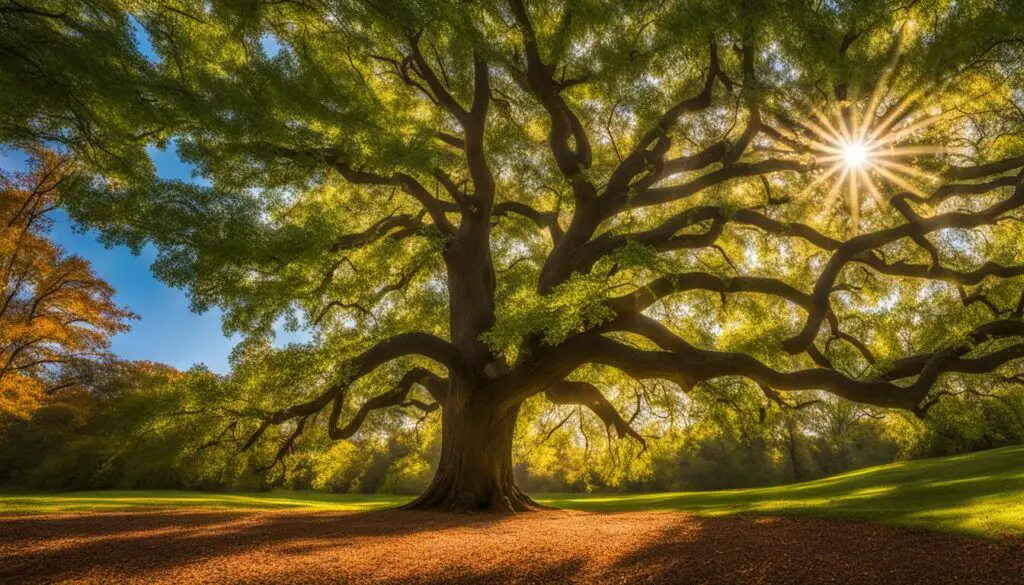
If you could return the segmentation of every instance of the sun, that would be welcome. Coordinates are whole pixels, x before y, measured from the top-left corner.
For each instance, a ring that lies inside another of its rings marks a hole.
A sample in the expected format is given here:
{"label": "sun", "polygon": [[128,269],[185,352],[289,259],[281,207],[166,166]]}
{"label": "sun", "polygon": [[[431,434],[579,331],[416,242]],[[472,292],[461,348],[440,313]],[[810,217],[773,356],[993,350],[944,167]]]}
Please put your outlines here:
{"label": "sun", "polygon": [[845,166],[858,168],[863,166],[867,163],[869,154],[868,146],[863,143],[858,141],[847,143],[842,146]]}
{"label": "sun", "polygon": [[845,192],[847,198],[851,232],[859,233],[861,209],[865,193],[874,201],[878,210],[891,208],[890,199],[902,192],[928,199],[927,191],[938,178],[922,170],[918,165],[920,158],[948,154],[952,152],[943,146],[927,144],[923,132],[944,118],[943,110],[928,111],[924,103],[931,92],[921,87],[899,95],[889,83],[899,68],[899,56],[905,33],[910,28],[903,28],[894,42],[891,59],[874,86],[858,96],[851,91],[823,111],[812,106],[810,116],[795,120],[793,141],[785,141],[793,154],[800,157],[811,156],[820,171],[818,175],[797,197],[810,194],[831,180],[831,185],[821,203],[821,210],[827,213],[832,210],[835,199]]}
{"label": "sun", "polygon": [[843,193],[847,195],[851,230],[856,234],[859,230],[862,200],[866,194],[873,198],[878,209],[889,208],[889,199],[883,192],[885,185],[923,197],[928,197],[921,185],[938,179],[913,165],[915,157],[940,154],[946,151],[942,147],[920,144],[920,133],[937,122],[942,114],[919,116],[918,94],[906,96],[883,108],[881,102],[885,79],[864,102],[844,102],[837,104],[831,116],[815,110],[812,119],[797,121],[805,131],[802,137],[807,149],[822,172],[800,195],[808,194],[828,181],[833,181],[822,203],[822,210],[831,209],[834,200]]}

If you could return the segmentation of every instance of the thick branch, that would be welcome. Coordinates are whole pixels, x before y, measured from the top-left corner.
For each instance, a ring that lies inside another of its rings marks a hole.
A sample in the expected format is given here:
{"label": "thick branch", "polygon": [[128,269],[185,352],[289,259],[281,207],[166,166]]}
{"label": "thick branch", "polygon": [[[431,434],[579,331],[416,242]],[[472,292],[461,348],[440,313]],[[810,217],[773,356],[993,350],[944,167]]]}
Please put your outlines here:
{"label": "thick branch", "polygon": [[[630,241],[641,243],[661,251],[688,248],[708,247],[718,238],[727,222],[731,222],[752,225],[774,235],[799,237],[825,250],[835,250],[843,243],[827,236],[804,224],[780,222],[752,209],[732,209],[722,206],[702,206],[689,209],[665,220],[658,226],[649,230],[625,234],[606,232],[579,247],[572,257],[572,270],[586,273],[596,262]],[[675,235],[682,230],[705,222],[711,222],[709,229],[701,234]]]}
{"label": "thick branch", "polygon": [[1024,166],[1024,155],[1012,157],[989,163],[976,166],[966,167],[950,167],[945,174],[951,179],[956,180],[973,180],[1016,169]]}
{"label": "thick branch", "polygon": [[978,213],[948,213],[921,219],[913,223],[907,223],[888,229],[861,235],[844,242],[837,248],[819,276],[813,294],[814,302],[804,327],[801,332],[783,344],[784,349],[794,354],[806,350],[816,335],[822,321],[829,312],[829,296],[840,273],[847,263],[858,258],[871,261],[862,254],[869,250],[881,247],[913,234],[921,235],[942,229],[953,228],[971,228],[994,223],[1006,212],[1021,206],[1024,202],[1024,189],[1018,186],[1013,196]]}
{"label": "thick branch", "polygon": [[632,293],[611,299],[606,303],[616,314],[639,313],[660,299],[677,292],[693,290],[703,290],[722,294],[744,292],[772,295],[789,301],[806,309],[812,306],[811,296],[777,279],[745,276],[730,278],[722,278],[705,272],[688,272],[663,276]]}
{"label": "thick branch", "polygon": [[470,113],[462,107],[438,77],[429,63],[423,55],[420,49],[419,42],[421,34],[417,33],[410,36],[409,41],[411,53],[407,59],[416,75],[425,81],[434,99],[446,110],[464,125]]}
{"label": "thick branch", "polygon": [[[705,350],[694,347],[656,321],[641,314],[619,316],[606,330],[625,331],[643,336],[658,345],[661,350],[643,350],[592,332],[571,337],[529,363],[517,367],[506,378],[495,384],[495,391],[503,392],[507,401],[514,403],[535,393],[538,386],[542,388],[555,383],[583,364],[596,363],[619,369],[637,379],[659,378],[675,382],[685,391],[700,382],[726,376],[740,376],[776,390],[823,390],[852,401],[879,406],[908,409],[922,416],[926,409],[923,402],[941,375],[950,372],[981,374],[990,372],[1005,364],[1024,357],[1024,343],[1011,346],[978,358],[965,358],[963,348],[951,348],[912,358],[919,378],[909,386],[900,386],[885,378],[855,379],[828,367],[779,372],[747,354]],[[977,335],[1017,336],[1021,334],[1021,323],[994,325]]]}
{"label": "thick branch", "polygon": [[446,211],[455,211],[452,207],[446,206],[444,202],[433,197],[425,187],[410,175],[403,173],[396,173],[390,176],[385,176],[355,169],[335,155],[328,161],[346,180],[353,184],[362,185],[395,186],[400,188],[406,193],[418,201],[430,215],[433,221],[443,233],[455,234],[455,229],[445,215]]}
{"label": "thick branch", "polygon": [[538,227],[548,230],[551,235],[552,241],[556,241],[562,236],[563,232],[558,221],[558,215],[555,211],[547,212],[541,212],[526,204],[514,201],[505,201],[495,205],[493,211],[493,215],[500,216],[507,216],[512,213],[520,215],[529,219],[535,223]]}
{"label": "thick branch", "polygon": [[697,95],[679,101],[664,113],[653,128],[649,129],[638,141],[631,152],[614,171],[609,181],[604,197],[609,208],[617,208],[622,205],[633,179],[646,170],[651,172],[635,187],[639,189],[655,182],[666,175],[666,166],[670,166],[669,171],[676,172],[672,167],[681,167],[680,171],[691,165],[699,169],[723,158],[729,150],[727,143],[719,143],[692,157],[676,159],[673,165],[667,165],[664,159],[672,142],[669,133],[683,114],[708,108],[711,104],[714,83],[720,74],[717,45],[713,40],[709,46],[710,64],[703,88]]}
{"label": "thick branch", "polygon": [[254,444],[270,425],[278,425],[295,418],[313,415],[342,395],[348,385],[371,372],[384,363],[405,356],[419,355],[435,361],[452,370],[461,371],[462,367],[457,350],[447,341],[427,333],[411,332],[396,335],[380,342],[353,359],[347,361],[340,369],[343,380],[333,385],[313,399],[276,412],[268,416],[243,447],[245,451]]}
{"label": "thick branch", "polygon": [[688,182],[673,186],[656,188],[649,188],[640,192],[628,202],[633,207],[639,207],[662,204],[685,198],[695,194],[709,187],[717,185],[733,179],[762,175],[782,171],[805,172],[811,169],[808,165],[797,160],[781,159],[769,159],[753,163],[739,163],[708,173]]}
{"label": "thick branch", "polygon": [[554,66],[544,63],[540,54],[536,35],[523,0],[510,0],[512,11],[523,33],[526,62],[526,80],[528,88],[538,99],[548,113],[550,119],[549,146],[562,174],[569,179],[578,198],[587,198],[595,195],[592,183],[577,178],[580,172],[590,167],[592,160],[590,141],[579,119],[561,96],[562,87],[553,79]]}
{"label": "thick branch", "polygon": [[[397,239],[402,239],[414,233],[419,228],[425,226],[422,222],[423,213],[415,216],[407,214],[391,215],[376,222],[364,231],[340,236],[335,241],[329,248],[330,252],[334,253],[347,249],[355,248],[378,240],[390,234]],[[400,232],[392,232],[397,228]]]}
{"label": "thick branch", "polygon": [[641,444],[645,451],[647,446],[645,439],[631,427],[599,389],[592,384],[586,382],[572,381],[562,381],[547,388],[545,394],[548,400],[555,404],[564,405],[578,405],[585,406],[597,415],[607,427],[614,427],[619,438],[631,437]]}
{"label": "thick branch", "polygon": [[444,214],[459,212],[459,207],[453,203],[437,199],[415,178],[405,173],[398,173],[388,176],[353,168],[341,153],[332,148],[300,150],[272,145],[262,145],[266,148],[270,148],[281,156],[296,159],[316,157],[341,174],[350,183],[357,185],[369,185],[397,187],[418,201],[430,215],[435,225],[444,233],[452,234],[456,231]]}
{"label": "thick branch", "polygon": [[1011,187],[1021,184],[1022,176],[1002,176],[983,183],[949,183],[939,187],[926,197],[907,192],[900,193],[893,197],[891,201],[896,206],[900,200],[913,201],[917,203],[936,205],[947,199],[958,196],[985,195],[997,189],[1005,187]]}
{"label": "thick branch", "polygon": [[920,414],[923,401],[941,374],[949,372],[974,373],[988,373],[1008,362],[1024,357],[1024,343],[975,359],[966,359],[956,350],[942,350],[929,355],[918,379],[909,386],[899,386],[885,379],[852,379],[833,369],[821,368],[788,372],[777,372],[747,354],[696,349],[655,321],[641,315],[622,322],[621,328],[644,336],[677,356],[677,367],[685,369],[695,382],[726,376],[741,376],[779,390],[824,390],[853,401],[885,407],[903,408]]}
{"label": "thick branch", "polygon": [[[998,320],[980,326],[970,333],[965,341],[949,349],[959,356],[965,355],[978,345],[988,340],[1010,337],[1024,336],[1024,322],[1013,320]],[[886,372],[881,376],[887,380],[898,380],[918,375],[919,376],[933,356],[933,352],[915,355],[899,360]]]}
{"label": "thick branch", "polygon": [[[343,404],[344,395],[340,394],[335,398],[328,424],[328,435],[335,440],[350,438],[357,432],[371,411],[394,406],[412,406],[428,413],[440,408],[447,383],[446,379],[442,378],[423,368],[414,368],[403,376],[394,390],[374,397],[366,401],[357,411],[349,422],[342,429],[337,426]],[[416,400],[406,400],[414,384],[423,385],[432,395],[434,402],[429,404]]]}

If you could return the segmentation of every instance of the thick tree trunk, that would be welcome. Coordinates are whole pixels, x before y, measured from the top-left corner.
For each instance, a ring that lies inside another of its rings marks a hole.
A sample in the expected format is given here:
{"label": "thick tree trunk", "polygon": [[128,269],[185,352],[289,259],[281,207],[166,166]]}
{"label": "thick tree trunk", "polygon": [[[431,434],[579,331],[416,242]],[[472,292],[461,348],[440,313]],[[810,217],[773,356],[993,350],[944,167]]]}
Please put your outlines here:
{"label": "thick tree trunk", "polygon": [[519,407],[503,411],[470,396],[470,400],[445,405],[442,414],[442,453],[434,479],[425,493],[403,508],[422,510],[517,512],[544,508],[514,486],[512,469],[512,443]]}
{"label": "thick tree trunk", "polygon": [[[450,382],[442,402],[442,453],[434,479],[425,493],[404,508],[411,509],[518,512],[541,508],[514,485],[512,470],[512,444],[519,407],[499,406],[500,398],[482,389],[487,383],[504,372],[504,361],[496,358],[480,336],[495,323],[494,307],[495,274],[490,253],[490,206],[493,202],[493,182],[480,159],[474,173],[475,197],[482,206],[474,212],[464,214],[456,235],[446,246],[445,259],[448,277],[450,341],[458,350],[462,366],[449,371]],[[471,168],[478,153],[467,148]],[[467,144],[473,143],[473,133],[467,128]]]}

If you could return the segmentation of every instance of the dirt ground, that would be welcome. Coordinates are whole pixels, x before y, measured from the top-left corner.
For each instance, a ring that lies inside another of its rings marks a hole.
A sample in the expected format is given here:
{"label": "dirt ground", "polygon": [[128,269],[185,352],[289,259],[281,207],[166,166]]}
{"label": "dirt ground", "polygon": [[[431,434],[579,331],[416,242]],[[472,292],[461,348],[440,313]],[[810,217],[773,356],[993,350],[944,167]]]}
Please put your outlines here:
{"label": "dirt ground", "polygon": [[904,583],[1024,584],[1024,541],[992,541],[863,523],[801,518],[720,517],[702,518],[673,512],[595,513],[553,511],[506,517],[437,514],[389,511],[359,514],[298,512],[151,511],[117,513],[0,517],[0,583],[462,583],[466,584],[615,583],[731,584]]}

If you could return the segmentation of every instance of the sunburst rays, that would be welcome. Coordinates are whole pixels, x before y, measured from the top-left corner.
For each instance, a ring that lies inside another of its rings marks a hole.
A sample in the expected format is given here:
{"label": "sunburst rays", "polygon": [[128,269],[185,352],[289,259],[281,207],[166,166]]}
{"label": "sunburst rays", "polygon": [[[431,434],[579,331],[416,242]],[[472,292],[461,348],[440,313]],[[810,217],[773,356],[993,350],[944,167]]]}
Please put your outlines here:
{"label": "sunburst rays", "polygon": [[895,98],[890,97],[890,81],[897,67],[899,46],[871,93],[864,99],[843,100],[830,111],[812,110],[810,115],[796,122],[802,129],[802,139],[822,172],[805,187],[801,195],[824,191],[823,209],[830,209],[839,195],[846,194],[852,231],[858,233],[863,201],[869,196],[879,208],[888,207],[887,186],[927,198],[927,186],[939,178],[913,165],[915,157],[941,155],[947,150],[939,145],[917,143],[920,135],[942,119],[943,112],[924,113],[922,106],[928,92],[920,88]]}

